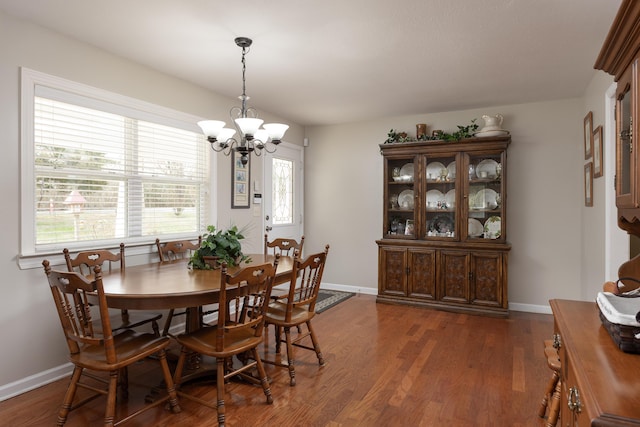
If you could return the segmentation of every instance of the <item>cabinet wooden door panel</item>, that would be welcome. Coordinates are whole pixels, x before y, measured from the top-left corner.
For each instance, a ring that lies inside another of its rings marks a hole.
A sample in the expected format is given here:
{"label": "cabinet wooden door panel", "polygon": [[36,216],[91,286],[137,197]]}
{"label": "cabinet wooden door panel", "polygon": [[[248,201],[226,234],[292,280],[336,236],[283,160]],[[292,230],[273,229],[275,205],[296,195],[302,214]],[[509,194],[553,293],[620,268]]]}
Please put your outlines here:
{"label": "cabinet wooden door panel", "polygon": [[467,303],[470,301],[469,292],[469,277],[470,273],[469,266],[469,254],[465,252],[453,251],[441,251],[440,271],[441,275],[442,290],[440,300],[445,301],[461,303]]}
{"label": "cabinet wooden door panel", "polygon": [[496,306],[502,306],[502,285],[501,281],[503,276],[502,271],[502,255],[499,253],[474,253],[471,259],[472,261],[471,300],[474,304]]}
{"label": "cabinet wooden door panel", "polygon": [[622,76],[618,82],[616,93],[616,183],[616,205],[620,208],[633,208],[637,207],[637,196],[635,193],[636,182],[634,173],[636,162],[636,158],[633,154],[634,125],[633,120],[633,107],[636,97],[632,89],[632,71],[635,71],[637,67],[637,59],[632,66]]}
{"label": "cabinet wooden door panel", "polygon": [[436,251],[428,249],[418,249],[402,247],[385,247],[380,249],[381,264],[380,268],[379,293],[394,297],[407,297],[431,300],[435,299],[436,267]]}
{"label": "cabinet wooden door panel", "polygon": [[380,277],[379,292],[387,295],[396,296],[407,296],[407,271],[406,248],[398,247],[392,248],[382,248],[380,252],[381,260],[381,267],[379,273]]}
{"label": "cabinet wooden door panel", "polygon": [[408,296],[423,299],[435,299],[436,269],[436,251],[426,249],[408,249],[409,283],[409,289]]}

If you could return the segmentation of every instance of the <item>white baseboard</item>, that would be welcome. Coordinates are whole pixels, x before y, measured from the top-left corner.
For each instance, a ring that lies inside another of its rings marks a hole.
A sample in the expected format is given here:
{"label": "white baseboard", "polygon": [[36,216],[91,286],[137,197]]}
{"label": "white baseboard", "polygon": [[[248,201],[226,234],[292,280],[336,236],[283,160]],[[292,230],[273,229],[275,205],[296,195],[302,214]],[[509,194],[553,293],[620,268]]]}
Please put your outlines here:
{"label": "white baseboard", "polygon": [[70,377],[73,370],[73,366],[70,362],[65,364],[58,366],[5,385],[0,386],[0,401],[3,401],[53,382],[66,377]]}
{"label": "white baseboard", "polygon": [[514,311],[528,312],[532,313],[549,314],[553,314],[549,305],[537,305],[517,303],[509,303],[509,310]]}
{"label": "white baseboard", "polygon": [[377,295],[377,289],[367,287],[363,287],[344,285],[334,284],[322,282],[321,289],[326,289],[340,291],[348,292],[352,292],[358,294]]}
{"label": "white baseboard", "polygon": [[[323,282],[321,288],[321,289],[325,289],[349,292],[360,293],[370,295],[377,295],[377,289],[366,287],[361,287],[328,283]],[[545,314],[553,314],[549,305],[538,305],[515,303],[509,303],[509,310]]]}

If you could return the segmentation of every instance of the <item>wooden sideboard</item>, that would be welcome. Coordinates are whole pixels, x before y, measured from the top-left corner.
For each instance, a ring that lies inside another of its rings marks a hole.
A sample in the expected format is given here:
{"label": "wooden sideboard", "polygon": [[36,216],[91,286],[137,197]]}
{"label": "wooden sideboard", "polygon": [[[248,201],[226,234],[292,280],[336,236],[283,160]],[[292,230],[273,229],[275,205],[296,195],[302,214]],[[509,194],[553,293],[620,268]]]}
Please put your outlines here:
{"label": "wooden sideboard", "polygon": [[640,354],[631,354],[623,352],[617,347],[600,321],[597,305],[591,302],[560,300],[551,300],[550,304],[553,312],[555,333],[559,336],[560,347],[562,391],[560,425],[564,427],[583,426],[640,426]]}

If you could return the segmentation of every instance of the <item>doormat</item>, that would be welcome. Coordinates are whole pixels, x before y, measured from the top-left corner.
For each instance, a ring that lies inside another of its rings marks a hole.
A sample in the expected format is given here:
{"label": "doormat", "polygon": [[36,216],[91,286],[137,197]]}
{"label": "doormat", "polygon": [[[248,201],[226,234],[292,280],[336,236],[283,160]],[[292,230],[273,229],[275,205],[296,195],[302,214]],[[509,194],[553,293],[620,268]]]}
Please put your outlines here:
{"label": "doormat", "polygon": [[320,313],[324,311],[355,295],[355,293],[339,291],[332,290],[320,289],[318,295],[316,302],[315,312]]}

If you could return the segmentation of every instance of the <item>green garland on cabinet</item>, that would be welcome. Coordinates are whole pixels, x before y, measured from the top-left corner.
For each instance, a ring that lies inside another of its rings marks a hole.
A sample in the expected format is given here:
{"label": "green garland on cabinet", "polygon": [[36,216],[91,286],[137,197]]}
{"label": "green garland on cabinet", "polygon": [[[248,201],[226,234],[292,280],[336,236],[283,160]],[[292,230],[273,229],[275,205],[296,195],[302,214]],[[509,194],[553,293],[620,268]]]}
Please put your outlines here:
{"label": "green garland on cabinet", "polygon": [[[474,132],[478,130],[478,125],[476,122],[477,118],[474,118],[469,125],[465,126],[457,125],[458,130],[452,133],[440,132],[436,135],[429,136],[425,135],[418,140],[422,141],[437,140],[449,141],[457,141],[464,138],[468,138],[472,137]],[[406,132],[398,132],[392,128],[388,134],[384,144],[397,143],[414,142],[418,139],[411,137],[409,137]]]}

